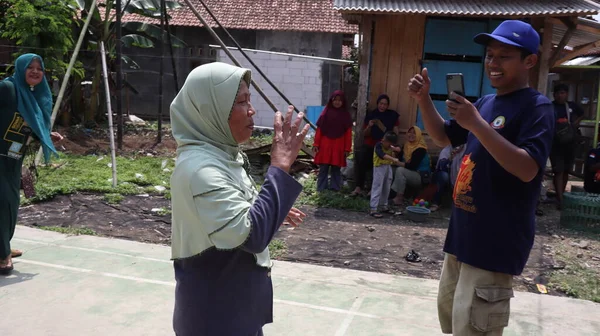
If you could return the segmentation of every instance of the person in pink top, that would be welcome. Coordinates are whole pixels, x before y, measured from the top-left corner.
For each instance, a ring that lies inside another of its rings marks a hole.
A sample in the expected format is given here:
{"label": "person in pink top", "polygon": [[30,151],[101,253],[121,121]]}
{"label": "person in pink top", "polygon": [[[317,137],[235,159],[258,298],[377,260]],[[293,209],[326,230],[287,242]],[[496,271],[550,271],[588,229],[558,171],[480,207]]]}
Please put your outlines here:
{"label": "person in pink top", "polygon": [[[341,168],[346,166],[346,159],[352,149],[352,127],[353,123],[343,91],[337,90],[331,96],[326,106],[320,116],[317,122],[317,128],[313,146],[313,149],[316,154],[313,162],[319,166],[319,171],[317,183],[317,191],[329,190],[340,191],[342,184]],[[331,175],[331,181],[329,181],[329,175]]]}

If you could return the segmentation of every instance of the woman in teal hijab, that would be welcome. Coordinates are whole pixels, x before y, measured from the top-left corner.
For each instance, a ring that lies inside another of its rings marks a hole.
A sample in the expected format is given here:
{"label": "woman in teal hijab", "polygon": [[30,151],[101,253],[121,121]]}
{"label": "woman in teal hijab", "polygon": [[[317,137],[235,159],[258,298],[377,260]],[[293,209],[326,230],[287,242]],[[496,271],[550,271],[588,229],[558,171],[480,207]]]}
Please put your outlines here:
{"label": "woman in teal hijab", "polygon": [[21,170],[27,146],[32,139],[38,140],[42,145],[45,161],[49,161],[51,154],[58,155],[52,141],[62,140],[62,135],[50,131],[50,124],[52,109],[52,95],[44,74],[44,64],[42,58],[35,54],[25,54],[16,59],[14,75],[0,82],[0,172],[0,236],[0,274],[5,275],[9,274],[13,269],[12,258],[20,256],[21,252],[17,250],[11,250],[10,243],[15,230],[20,199]]}
{"label": "woman in teal hijab", "polygon": [[296,158],[308,129],[308,125],[299,133],[302,114],[292,123],[293,106],[289,108],[284,121],[280,112],[276,113],[270,166],[259,193],[248,172],[248,161],[238,146],[251,137],[254,125],[253,118],[255,111],[250,101],[250,70],[216,62],[200,66],[190,73],[183,87],[171,105],[171,120],[173,133],[178,145],[176,167],[171,178],[172,210],[172,253],[176,282],[173,324],[177,336],[195,335],[246,336],[262,335],[262,326],[273,321],[273,290],[270,276],[272,264],[269,255],[268,245],[284,220],[296,225],[300,223],[305,215],[292,206],[301,191],[301,185],[287,173]]}

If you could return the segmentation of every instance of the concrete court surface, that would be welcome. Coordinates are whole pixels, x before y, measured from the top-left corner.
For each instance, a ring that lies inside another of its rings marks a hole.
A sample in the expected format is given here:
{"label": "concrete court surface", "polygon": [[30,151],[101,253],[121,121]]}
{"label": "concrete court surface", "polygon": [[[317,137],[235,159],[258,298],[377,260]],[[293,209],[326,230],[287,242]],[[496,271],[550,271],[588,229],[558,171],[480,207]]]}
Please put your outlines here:
{"label": "concrete court surface", "polygon": [[[85,236],[70,236],[18,226],[12,246],[24,250],[24,256],[15,260],[15,272],[10,277],[0,277],[1,336],[23,336],[52,335],[68,336],[117,335],[173,335],[171,324],[174,284],[172,267],[169,261],[170,251],[168,247],[114,239]],[[371,336],[388,335],[441,335],[437,322],[436,303],[437,281],[284,262],[276,262],[273,272],[275,291],[275,323],[265,327],[265,335]],[[510,325],[503,335],[600,335],[600,304],[584,301],[527,293],[517,293],[512,302],[512,313]]]}

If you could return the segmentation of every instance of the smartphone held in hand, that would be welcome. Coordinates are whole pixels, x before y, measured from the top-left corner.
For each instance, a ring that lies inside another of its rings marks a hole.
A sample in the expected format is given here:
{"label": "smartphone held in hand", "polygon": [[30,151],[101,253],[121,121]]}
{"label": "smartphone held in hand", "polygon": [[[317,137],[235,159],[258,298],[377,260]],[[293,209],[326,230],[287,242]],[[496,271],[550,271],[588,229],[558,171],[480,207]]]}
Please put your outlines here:
{"label": "smartphone held in hand", "polygon": [[452,97],[451,93],[453,92],[464,97],[465,97],[464,80],[462,73],[448,73],[446,76],[448,99],[456,102],[456,100],[451,98]]}

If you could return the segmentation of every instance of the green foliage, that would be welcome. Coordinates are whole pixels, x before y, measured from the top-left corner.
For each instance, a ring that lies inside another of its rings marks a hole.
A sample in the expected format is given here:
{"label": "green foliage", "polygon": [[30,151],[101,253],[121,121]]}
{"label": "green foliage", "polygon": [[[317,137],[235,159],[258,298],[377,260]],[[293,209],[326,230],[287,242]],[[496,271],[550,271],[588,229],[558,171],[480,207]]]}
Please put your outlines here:
{"label": "green foliage", "polygon": [[[136,14],[143,17],[159,18],[161,13],[160,0],[122,0],[120,9],[116,9],[116,0],[107,0],[102,2],[98,2],[92,16],[88,30],[87,42],[82,48],[97,52],[95,59],[94,71],[90,76],[92,80],[92,90],[90,108],[85,110],[83,118],[85,124],[92,124],[97,120],[101,120],[104,114],[104,110],[98,110],[101,104],[98,100],[100,96],[102,75],[101,74],[102,65],[99,53],[101,41],[104,45],[107,53],[107,62],[110,69],[115,69],[117,40],[116,35],[116,26],[115,22],[117,10],[122,14],[122,33],[121,42],[124,47],[129,48],[133,47],[140,48],[152,48],[158,43],[167,43],[169,34],[156,25],[134,21],[130,14]],[[92,5],[92,0],[76,0],[77,5],[81,11],[81,20],[85,20]],[[122,56],[123,65],[137,70],[141,67],[130,57]],[[165,9],[170,10],[182,7],[177,1],[165,0]],[[185,43],[173,35],[170,35],[174,47],[183,47]]]}
{"label": "green foliage", "polygon": [[108,193],[104,195],[104,201],[108,203],[109,204],[117,204],[121,202],[124,198],[125,197],[117,193]]}
{"label": "green foliage", "polygon": [[287,246],[284,241],[276,239],[275,239],[270,242],[269,246],[269,250],[270,254],[273,259],[277,259],[284,256],[287,252]]}
{"label": "green foliage", "polygon": [[[60,159],[53,162],[53,166],[44,166],[38,167],[39,176],[35,186],[37,195],[31,199],[22,199],[22,204],[47,200],[61,194],[69,194],[83,191],[107,194],[104,199],[109,203],[116,202],[122,197],[116,195],[132,195],[145,193],[160,194],[168,193],[170,177],[170,171],[165,171],[165,167],[172,171],[174,164],[173,159],[152,157],[117,157],[118,184],[116,188],[112,188],[112,171],[109,165],[111,161],[109,156],[98,157],[94,155],[87,156],[61,155]],[[163,192],[158,191],[154,186],[162,186],[167,189]]]}
{"label": "green foliage", "polygon": [[92,229],[83,227],[83,228],[70,227],[50,226],[39,226],[39,228],[43,230],[56,232],[65,234],[70,235],[90,235],[94,236],[98,234]]}
{"label": "green foliage", "polygon": [[303,190],[297,201],[297,206],[308,205],[319,207],[333,208],[345,210],[358,211],[365,211],[369,209],[369,200],[361,197],[350,197],[348,194],[349,190],[344,189],[340,192],[325,191],[320,193],[316,189],[316,175],[312,174],[309,177],[301,182],[303,186]]}
{"label": "green foliage", "polygon": [[[38,54],[43,58],[48,73],[55,79],[63,76],[68,66],[68,59],[70,51],[74,48],[73,30],[75,10],[68,4],[75,4],[69,0],[4,0],[0,5],[9,5],[0,23],[0,36],[14,42],[19,48],[15,56],[29,52]],[[79,63],[75,65],[74,75],[83,76],[82,65]]]}
{"label": "green foliage", "polygon": [[351,51],[350,60],[355,62],[351,65],[351,66],[349,70],[352,80],[353,83],[358,84],[359,74],[360,73],[359,66],[359,59],[358,48],[352,48]]}
{"label": "green foliage", "polygon": [[585,300],[589,300],[595,302],[600,303],[600,278],[596,272],[585,266],[578,263],[574,260],[571,260],[565,270],[560,271],[556,271],[551,274],[550,287],[560,291],[572,297]]}

